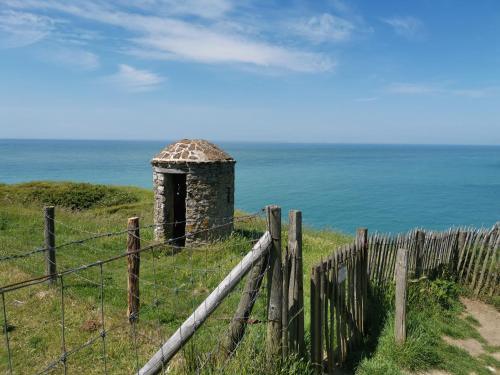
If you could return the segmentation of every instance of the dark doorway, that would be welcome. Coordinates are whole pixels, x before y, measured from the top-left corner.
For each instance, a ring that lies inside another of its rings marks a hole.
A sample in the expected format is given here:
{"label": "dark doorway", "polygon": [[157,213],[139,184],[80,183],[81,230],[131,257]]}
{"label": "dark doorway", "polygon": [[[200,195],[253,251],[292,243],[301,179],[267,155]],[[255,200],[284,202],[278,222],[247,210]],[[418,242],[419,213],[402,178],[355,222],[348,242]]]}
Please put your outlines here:
{"label": "dark doorway", "polygon": [[173,210],[174,216],[173,237],[175,240],[175,245],[180,246],[184,246],[185,244],[186,210],[186,174],[173,174]]}

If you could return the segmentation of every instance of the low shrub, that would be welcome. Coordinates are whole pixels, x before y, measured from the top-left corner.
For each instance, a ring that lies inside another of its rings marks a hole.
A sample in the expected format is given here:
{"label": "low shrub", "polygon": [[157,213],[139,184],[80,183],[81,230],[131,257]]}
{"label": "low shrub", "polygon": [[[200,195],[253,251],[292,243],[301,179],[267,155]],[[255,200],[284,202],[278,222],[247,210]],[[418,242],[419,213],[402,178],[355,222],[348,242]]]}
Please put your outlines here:
{"label": "low shrub", "polygon": [[411,283],[409,287],[408,298],[411,309],[417,310],[430,308],[451,309],[460,305],[458,303],[460,290],[458,286],[455,282],[443,279],[438,279],[431,281],[424,279],[416,283]]}
{"label": "low shrub", "polygon": [[97,185],[85,183],[74,183],[66,182],[62,183],[44,182],[33,182],[21,184],[0,186],[0,198],[4,201],[11,203],[51,205],[67,208],[73,210],[83,210],[98,207],[106,207],[118,205],[134,203],[138,201],[138,197],[133,193],[123,188],[101,185]]}

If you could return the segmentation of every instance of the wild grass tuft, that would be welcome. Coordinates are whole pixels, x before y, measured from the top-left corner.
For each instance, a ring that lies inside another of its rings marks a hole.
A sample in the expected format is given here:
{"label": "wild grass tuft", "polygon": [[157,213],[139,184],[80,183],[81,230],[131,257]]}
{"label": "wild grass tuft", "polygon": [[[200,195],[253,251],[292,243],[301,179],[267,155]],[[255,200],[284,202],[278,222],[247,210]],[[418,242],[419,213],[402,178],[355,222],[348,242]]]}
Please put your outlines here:
{"label": "wild grass tuft", "polygon": [[459,298],[461,289],[453,281],[440,279],[432,281],[424,279],[416,283],[410,283],[409,287],[407,313],[407,341],[402,345],[396,344],[394,337],[394,319],[393,306],[387,304],[387,300],[393,301],[393,292],[391,287],[384,292],[383,304],[389,309],[375,349],[373,353],[369,353],[359,364],[356,373],[361,375],[376,374],[391,374],[416,373],[434,368],[441,369],[455,375],[465,375],[474,372],[479,375],[488,374],[487,363],[494,364],[490,356],[486,356],[475,358],[465,351],[444,341],[442,336],[447,336],[459,339],[473,338],[484,344],[484,340],[477,331],[477,321],[460,317],[464,310]]}

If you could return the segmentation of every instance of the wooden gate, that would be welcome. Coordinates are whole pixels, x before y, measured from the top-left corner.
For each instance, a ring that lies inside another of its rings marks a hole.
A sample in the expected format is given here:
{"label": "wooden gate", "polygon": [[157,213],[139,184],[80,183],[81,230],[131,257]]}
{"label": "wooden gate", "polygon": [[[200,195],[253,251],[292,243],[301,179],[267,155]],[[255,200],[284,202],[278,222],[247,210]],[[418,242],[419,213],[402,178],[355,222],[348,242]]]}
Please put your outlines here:
{"label": "wooden gate", "polygon": [[312,268],[311,283],[311,362],[319,374],[324,370],[329,373],[333,373],[335,367],[345,362],[349,353],[361,343],[365,330],[367,285],[368,281],[367,269],[367,230],[358,230],[358,237],[356,243],[337,250],[326,259]]}

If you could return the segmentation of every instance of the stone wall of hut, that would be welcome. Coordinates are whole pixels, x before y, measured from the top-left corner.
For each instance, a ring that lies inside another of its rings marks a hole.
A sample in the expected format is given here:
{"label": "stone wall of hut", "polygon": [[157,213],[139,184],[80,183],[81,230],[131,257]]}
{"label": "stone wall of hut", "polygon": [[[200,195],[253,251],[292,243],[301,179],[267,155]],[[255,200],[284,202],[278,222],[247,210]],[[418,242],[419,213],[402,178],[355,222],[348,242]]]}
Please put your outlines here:
{"label": "stone wall of hut", "polygon": [[157,172],[157,168],[178,170],[186,173],[186,183],[187,187],[186,196],[186,245],[198,243],[206,243],[229,235],[233,229],[232,223],[234,212],[234,162],[184,163],[153,163],[154,197],[154,208],[155,236],[157,240],[164,240],[172,237],[172,232],[173,212],[169,212],[167,199],[172,196],[172,180],[168,174]]}

